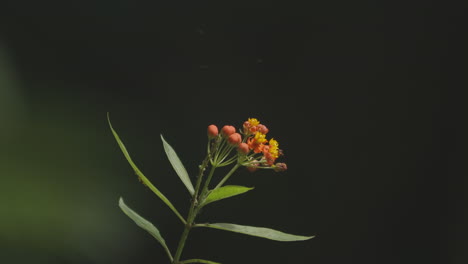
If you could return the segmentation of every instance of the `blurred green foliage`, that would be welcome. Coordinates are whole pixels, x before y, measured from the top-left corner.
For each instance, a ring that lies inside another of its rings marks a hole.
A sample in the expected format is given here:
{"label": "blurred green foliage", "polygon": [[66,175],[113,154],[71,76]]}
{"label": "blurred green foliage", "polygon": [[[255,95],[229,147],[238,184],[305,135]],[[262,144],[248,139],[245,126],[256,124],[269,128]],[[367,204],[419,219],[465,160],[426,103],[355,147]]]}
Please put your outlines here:
{"label": "blurred green foliage", "polygon": [[79,263],[117,263],[126,259],[113,253],[132,247],[124,244],[130,236],[121,225],[127,221],[118,209],[114,183],[115,171],[110,157],[104,153],[100,143],[106,137],[111,135],[95,127],[105,127],[105,113],[99,125],[97,119],[90,116],[90,111],[72,104],[65,107],[52,96],[49,101],[32,104],[22,92],[22,85],[18,80],[14,67],[10,64],[5,51],[0,45],[0,200],[0,256],[3,263],[64,263],[65,259]]}

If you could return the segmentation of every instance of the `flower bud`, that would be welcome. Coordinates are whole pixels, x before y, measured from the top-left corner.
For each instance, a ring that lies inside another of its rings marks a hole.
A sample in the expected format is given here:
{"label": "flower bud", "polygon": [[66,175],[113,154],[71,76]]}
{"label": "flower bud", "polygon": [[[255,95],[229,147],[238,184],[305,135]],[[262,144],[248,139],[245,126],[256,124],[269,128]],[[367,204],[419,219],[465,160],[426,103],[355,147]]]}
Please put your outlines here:
{"label": "flower bud", "polygon": [[230,135],[227,140],[231,145],[235,145],[235,146],[240,144],[242,141],[241,135],[238,133],[234,133]]}
{"label": "flower bud", "polygon": [[258,165],[252,164],[254,165],[250,165],[245,168],[250,172],[253,172],[257,170],[258,169]]}
{"label": "flower bud", "polygon": [[229,125],[225,125],[222,129],[221,132],[223,136],[228,137],[234,133],[235,133],[236,130],[235,127]]}
{"label": "flower bud", "polygon": [[268,128],[264,125],[263,124],[259,124],[257,127],[257,131],[258,131],[263,134],[267,134],[269,132]]}
{"label": "flower bud", "polygon": [[245,121],[243,124],[244,129],[247,130],[251,127],[251,125],[249,121]]}
{"label": "flower bud", "polygon": [[257,132],[258,130],[258,126],[253,126],[249,128],[249,132],[253,134]]}
{"label": "flower bud", "polygon": [[248,154],[250,151],[249,147],[247,143],[242,143],[244,142],[240,143],[238,147],[238,151],[243,154]]}
{"label": "flower bud", "polygon": [[274,169],[277,172],[281,172],[287,170],[287,165],[284,163],[276,163]]}
{"label": "flower bud", "polygon": [[217,136],[218,134],[218,130],[217,126],[213,125],[209,125],[207,131],[208,136],[209,138],[213,138]]}

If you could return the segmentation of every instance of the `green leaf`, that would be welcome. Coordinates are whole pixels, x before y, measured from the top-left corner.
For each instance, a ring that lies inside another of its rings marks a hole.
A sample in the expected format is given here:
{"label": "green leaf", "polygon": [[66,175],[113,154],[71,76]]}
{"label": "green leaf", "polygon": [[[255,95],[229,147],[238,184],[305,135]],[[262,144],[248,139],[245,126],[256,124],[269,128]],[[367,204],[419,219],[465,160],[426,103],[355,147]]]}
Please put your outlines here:
{"label": "green leaf", "polygon": [[286,242],[291,241],[301,241],[310,239],[316,236],[305,236],[295,235],[284,233],[280,231],[274,230],[269,228],[259,227],[246,226],[234,224],[226,223],[215,223],[211,224],[198,224],[194,226],[199,227],[207,227],[229,231],[240,233],[248,235],[260,237],[278,241],[282,241]]}
{"label": "green leaf", "polygon": [[108,118],[108,122],[111,130],[120,148],[128,162],[131,166],[140,180],[149,188],[168,206],[179,218],[185,225],[186,221],[168,199],[149,181],[139,169],[135,164],[131,158],[125,146],[121,140],[117,133],[113,128],[111,122],[110,123],[109,112],[107,116]]}
{"label": "green leaf", "polygon": [[124,213],[130,218],[140,227],[145,230],[150,234],[161,244],[168,255],[171,261],[173,260],[172,253],[171,255],[170,251],[167,246],[164,239],[161,235],[158,229],[150,222],[143,218],[125,204],[122,198],[120,198],[119,201],[119,206]]}
{"label": "green leaf", "polygon": [[244,193],[255,188],[251,187],[253,188],[248,187],[232,185],[227,185],[222,187],[212,190],[204,201],[202,205],[203,206],[216,201],[234,196]]}
{"label": "green leaf", "polygon": [[188,174],[186,170],[181,161],[174,150],[165,140],[161,134],[162,143],[163,141],[163,146],[169,160],[177,174],[184,184],[191,195],[193,196],[193,195],[195,191]]}
{"label": "green leaf", "polygon": [[190,260],[186,260],[179,262],[184,264],[191,263],[198,263],[215,264],[222,264],[220,263],[211,261],[200,259],[188,259]]}

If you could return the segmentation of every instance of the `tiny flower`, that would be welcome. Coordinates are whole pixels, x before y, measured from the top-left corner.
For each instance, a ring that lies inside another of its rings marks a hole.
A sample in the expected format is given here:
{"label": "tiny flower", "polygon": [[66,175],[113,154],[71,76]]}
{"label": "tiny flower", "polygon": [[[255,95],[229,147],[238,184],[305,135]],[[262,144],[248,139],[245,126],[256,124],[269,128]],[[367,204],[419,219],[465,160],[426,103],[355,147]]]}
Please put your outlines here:
{"label": "tiny flower", "polygon": [[249,135],[251,134],[250,129],[252,127],[249,121],[245,121],[243,125],[244,130],[243,128],[243,130],[244,134]]}
{"label": "tiny flower", "polygon": [[221,133],[222,134],[224,135],[222,136],[228,137],[234,133],[235,133],[236,130],[235,127],[228,125],[226,125],[222,128]]}
{"label": "tiny flower", "polygon": [[266,163],[267,164],[271,166],[273,165],[275,161],[279,156],[279,148],[278,150],[279,143],[275,140],[272,138],[271,140],[270,138],[269,144],[264,146],[262,150]]}
{"label": "tiny flower", "polygon": [[248,143],[250,149],[251,149],[256,153],[261,153],[263,149],[265,141],[266,142],[268,141],[265,139],[266,135],[259,132],[256,132],[255,136],[248,139],[247,143]]}
{"label": "tiny flower", "polygon": [[287,165],[284,163],[276,163],[274,167],[274,170],[277,172],[281,172],[287,170]]}
{"label": "tiny flower", "polygon": [[260,124],[260,122],[255,118],[249,118],[248,121],[251,125],[252,126],[256,126]]}
{"label": "tiny flower", "polygon": [[251,125],[249,121],[245,121],[243,124],[244,129],[246,129],[250,128]]}
{"label": "tiny flower", "polygon": [[269,152],[271,153],[274,158],[278,158],[279,156],[279,143],[275,140],[273,139],[274,138],[270,139],[269,143],[270,149],[269,147]]}
{"label": "tiny flower", "polygon": [[270,150],[271,150],[271,147],[267,145],[268,146],[264,146],[263,151],[264,157],[267,165],[272,166],[274,163],[276,159],[272,154]]}
{"label": "tiny flower", "polygon": [[217,126],[213,125],[209,125],[207,131],[208,136],[209,138],[213,138],[217,136],[218,134],[218,130]]}
{"label": "tiny flower", "polygon": [[228,144],[234,145],[238,145],[242,142],[242,138],[240,134],[238,133],[234,133],[230,135],[227,140],[230,143]]}
{"label": "tiny flower", "polygon": [[249,135],[254,133],[257,132],[258,128],[258,127],[260,123],[256,118],[250,118],[246,121],[245,121],[243,125],[244,131],[245,134]]}
{"label": "tiny flower", "polygon": [[260,132],[256,132],[255,136],[254,137],[254,141],[258,144],[262,144],[266,142],[267,141],[265,137],[266,137],[266,135]]}
{"label": "tiny flower", "polygon": [[249,133],[252,134],[257,132],[258,128],[258,126],[253,126],[249,128]]}
{"label": "tiny flower", "polygon": [[243,154],[248,154],[250,151],[248,144],[241,142],[243,143],[240,143],[238,147],[238,151]]}

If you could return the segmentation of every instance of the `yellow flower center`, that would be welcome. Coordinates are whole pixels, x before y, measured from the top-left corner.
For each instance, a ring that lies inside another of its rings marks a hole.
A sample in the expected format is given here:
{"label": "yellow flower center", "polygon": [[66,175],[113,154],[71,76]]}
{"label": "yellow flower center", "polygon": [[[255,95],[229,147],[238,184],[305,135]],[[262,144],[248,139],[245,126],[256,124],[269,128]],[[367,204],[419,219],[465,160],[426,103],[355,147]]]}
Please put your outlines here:
{"label": "yellow flower center", "polygon": [[252,127],[255,126],[259,125],[261,123],[255,118],[248,118],[248,121]]}
{"label": "yellow flower center", "polygon": [[266,135],[261,133],[261,132],[256,131],[258,132],[255,133],[254,139],[257,144],[261,144],[266,142],[267,141],[265,137],[266,137]]}
{"label": "yellow flower center", "polygon": [[274,158],[278,158],[279,154],[279,143],[275,140],[272,138],[269,142],[269,147],[270,145],[269,151]]}

